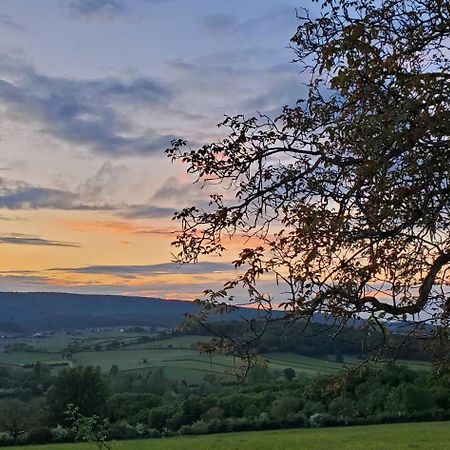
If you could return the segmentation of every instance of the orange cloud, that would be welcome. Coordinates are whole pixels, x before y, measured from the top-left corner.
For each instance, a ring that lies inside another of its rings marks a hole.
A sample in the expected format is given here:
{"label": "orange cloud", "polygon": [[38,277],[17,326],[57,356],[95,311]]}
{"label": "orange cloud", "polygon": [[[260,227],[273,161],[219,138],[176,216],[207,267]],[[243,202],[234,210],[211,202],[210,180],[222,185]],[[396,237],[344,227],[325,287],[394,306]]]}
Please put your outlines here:
{"label": "orange cloud", "polygon": [[119,221],[75,221],[63,221],[64,225],[73,231],[82,232],[101,232],[127,234],[167,234],[165,235],[175,234],[177,230],[167,227],[139,226],[129,222]]}

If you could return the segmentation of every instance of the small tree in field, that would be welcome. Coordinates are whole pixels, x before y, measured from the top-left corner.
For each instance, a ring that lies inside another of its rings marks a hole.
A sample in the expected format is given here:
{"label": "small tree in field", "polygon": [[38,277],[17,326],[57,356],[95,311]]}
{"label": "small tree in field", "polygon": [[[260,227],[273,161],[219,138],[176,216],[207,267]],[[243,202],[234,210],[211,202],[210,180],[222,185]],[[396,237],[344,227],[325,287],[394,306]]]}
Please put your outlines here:
{"label": "small tree in field", "polygon": [[291,381],[295,378],[296,374],[295,370],[291,368],[285,368],[283,371],[283,375],[286,380]]}
{"label": "small tree in field", "polygon": [[181,160],[200,182],[224,187],[211,196],[210,208],[189,207],[176,214],[181,223],[181,231],[174,244],[179,250],[178,259],[183,262],[194,262],[204,255],[223,254],[225,237],[253,236],[234,262],[241,272],[218,292],[207,291],[206,307],[228,309],[235,287],[245,287],[252,302],[270,314],[274,299],[260,288],[260,279],[271,277],[279,284],[284,284],[282,303],[289,319],[308,318],[319,312],[344,323],[357,318],[384,331],[386,321],[410,321],[413,326],[407,329],[412,337],[430,333],[445,345],[449,340],[450,299],[448,287],[450,275],[450,18],[449,3],[441,0],[325,0],[319,13],[312,17],[308,11],[298,11],[299,26],[292,39],[292,46],[303,77],[308,80],[305,97],[290,107],[286,106],[278,117],[227,117],[221,125],[229,128],[228,137],[194,150],[183,140],[174,141],[167,154],[174,160]]}

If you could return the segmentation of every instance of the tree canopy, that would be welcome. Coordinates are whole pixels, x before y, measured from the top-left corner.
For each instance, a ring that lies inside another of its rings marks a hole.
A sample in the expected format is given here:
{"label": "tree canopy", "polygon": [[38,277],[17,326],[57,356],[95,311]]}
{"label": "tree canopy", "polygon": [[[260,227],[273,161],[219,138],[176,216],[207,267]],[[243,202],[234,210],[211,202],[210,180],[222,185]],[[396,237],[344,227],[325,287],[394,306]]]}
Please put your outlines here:
{"label": "tree canopy", "polygon": [[84,368],[80,366],[73,368],[62,370],[58,375],[54,383],[48,391],[47,396],[51,418],[55,422],[67,420],[66,412],[71,404],[73,408],[77,408],[77,412],[85,417],[89,417],[101,414],[105,408],[107,396],[107,389],[99,368],[94,368],[90,366]]}
{"label": "tree canopy", "polygon": [[207,305],[220,306],[232,299],[233,289],[240,285],[248,290],[251,302],[270,312],[276,300],[260,288],[259,280],[270,275],[285,287],[281,305],[290,318],[305,318],[321,312],[344,324],[356,318],[383,329],[387,321],[410,321],[416,326],[409,333],[438,335],[447,343],[450,314],[449,277],[450,257],[450,7],[447,1],[433,0],[326,0],[317,14],[302,10],[297,11],[299,24],[290,42],[304,83],[304,97],[285,107],[276,118],[265,115],[226,117],[221,126],[228,128],[227,137],[193,150],[185,140],[176,140],[167,152],[172,159],[182,161],[199,182],[217,185],[208,207],[192,206],[175,214],[181,223],[181,231],[174,244],[179,250],[178,259],[183,262],[195,262],[201,256],[224,253],[224,236],[253,236],[235,262],[240,272],[218,292],[208,291]]}

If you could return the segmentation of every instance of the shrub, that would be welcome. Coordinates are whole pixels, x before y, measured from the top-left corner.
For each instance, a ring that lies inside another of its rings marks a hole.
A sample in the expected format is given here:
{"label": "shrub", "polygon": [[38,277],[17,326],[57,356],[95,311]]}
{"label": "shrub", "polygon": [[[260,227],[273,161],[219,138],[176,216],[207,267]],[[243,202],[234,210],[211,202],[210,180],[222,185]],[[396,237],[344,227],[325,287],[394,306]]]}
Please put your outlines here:
{"label": "shrub", "polygon": [[120,421],[114,423],[110,425],[108,433],[108,439],[115,439],[119,440],[124,439],[136,439],[141,437],[136,428],[124,421]]}
{"label": "shrub", "polygon": [[209,430],[209,424],[203,420],[198,420],[200,421],[194,422],[191,426],[191,433],[195,435],[208,434]]}
{"label": "shrub", "polygon": [[326,413],[314,413],[309,419],[309,424],[312,428],[316,428],[333,425],[333,424],[337,424],[338,421],[332,416]]}
{"label": "shrub", "polygon": [[251,404],[245,408],[244,413],[243,413],[245,417],[256,417],[260,414],[260,410],[254,403]]}
{"label": "shrub", "polygon": [[290,413],[286,416],[286,420],[289,425],[294,425],[298,427],[303,427],[307,424],[307,419],[305,415],[301,412],[298,412],[294,413]]}
{"label": "shrub", "polygon": [[0,446],[5,446],[14,444],[13,443],[13,439],[9,434],[9,433],[4,432],[0,432]]}
{"label": "shrub", "polygon": [[68,429],[60,425],[56,427],[51,429],[51,440],[58,443],[67,442],[71,441],[73,437],[71,431]]}
{"label": "shrub", "polygon": [[193,434],[192,430],[192,426],[190,425],[184,425],[178,430],[179,435],[188,435]]}
{"label": "shrub", "polygon": [[25,439],[26,443],[33,444],[42,444],[50,442],[52,438],[52,432],[50,428],[42,426],[42,427],[35,428],[30,431],[25,435]]}
{"label": "shrub", "polygon": [[160,438],[161,436],[161,435],[160,431],[155,428],[152,428],[147,431],[147,436],[150,438]]}
{"label": "shrub", "polygon": [[215,406],[210,408],[209,408],[204,415],[205,419],[219,419],[223,418],[224,414],[224,410],[222,408]]}
{"label": "shrub", "polygon": [[224,432],[226,428],[224,421],[220,419],[216,418],[211,420],[208,423],[208,433],[217,433]]}

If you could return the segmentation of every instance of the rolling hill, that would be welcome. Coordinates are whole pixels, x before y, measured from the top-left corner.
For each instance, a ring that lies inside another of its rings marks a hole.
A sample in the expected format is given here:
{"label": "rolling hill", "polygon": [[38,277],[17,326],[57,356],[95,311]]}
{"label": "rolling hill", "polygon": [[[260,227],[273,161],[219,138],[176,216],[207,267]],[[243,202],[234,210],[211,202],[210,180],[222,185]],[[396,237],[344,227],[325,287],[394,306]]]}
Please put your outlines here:
{"label": "rolling hill", "polygon": [[156,298],[128,297],[112,295],[86,295],[63,293],[22,293],[0,292],[0,329],[4,328],[8,331],[14,331],[14,328],[29,331],[53,329],[71,329],[91,327],[99,327],[127,325],[140,325],[170,327],[177,325],[186,313],[194,313],[199,310],[199,306],[191,302],[179,301],[169,301]]}
{"label": "rolling hill", "polygon": [[[132,297],[115,295],[93,295],[62,293],[24,293],[0,292],[0,331],[6,332],[70,329],[130,325],[152,326],[159,327],[173,327],[180,323],[186,313],[197,313],[201,307],[193,302],[185,301],[165,300],[157,298]],[[241,308],[227,317],[234,320],[241,316],[248,318],[256,316],[257,312],[251,309]]]}

